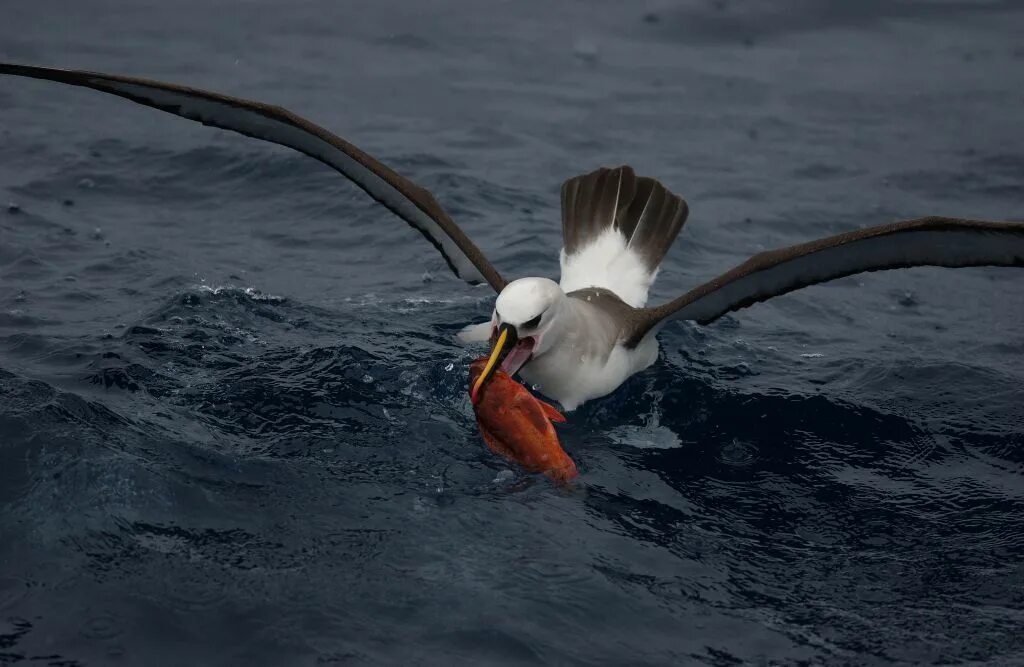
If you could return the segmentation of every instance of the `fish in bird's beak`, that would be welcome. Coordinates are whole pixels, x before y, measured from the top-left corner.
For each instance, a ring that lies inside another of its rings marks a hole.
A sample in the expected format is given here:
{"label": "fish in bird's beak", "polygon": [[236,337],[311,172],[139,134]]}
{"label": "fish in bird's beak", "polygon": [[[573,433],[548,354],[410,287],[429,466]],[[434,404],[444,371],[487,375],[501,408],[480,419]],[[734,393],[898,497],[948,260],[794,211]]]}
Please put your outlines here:
{"label": "fish in bird's beak", "polygon": [[471,390],[471,402],[476,405],[481,387],[487,382],[498,368],[511,376],[515,374],[531,357],[536,341],[534,337],[530,336],[519,339],[515,326],[504,322],[498,328],[494,337],[492,350],[484,368],[478,377]]}
{"label": "fish in bird's beak", "polygon": [[[564,422],[566,418],[553,407],[534,397],[526,387],[500,370],[492,370],[492,378],[479,392],[479,397],[473,406],[481,436],[492,451],[532,472],[541,472],[560,483],[567,482],[578,475],[576,465],[561,446],[553,422]],[[470,363],[469,385],[474,387],[489,359],[482,357]]]}

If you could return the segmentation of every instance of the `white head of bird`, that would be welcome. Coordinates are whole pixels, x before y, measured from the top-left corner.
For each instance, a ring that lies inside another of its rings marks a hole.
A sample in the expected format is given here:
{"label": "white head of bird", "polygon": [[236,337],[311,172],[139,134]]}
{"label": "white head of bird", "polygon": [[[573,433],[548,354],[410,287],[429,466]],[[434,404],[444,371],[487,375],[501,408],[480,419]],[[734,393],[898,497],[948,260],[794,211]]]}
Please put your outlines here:
{"label": "white head of bird", "polygon": [[507,284],[497,298],[491,324],[492,353],[472,392],[474,402],[480,388],[499,366],[506,373],[513,376],[529,359],[542,354],[556,344],[560,330],[558,314],[564,308],[567,297],[559,285],[548,278],[530,277],[516,280]]}
{"label": "white head of bird", "polygon": [[531,338],[533,355],[543,354],[553,343],[552,336],[556,317],[566,297],[560,286],[552,280],[545,278],[530,277],[516,280],[508,284],[496,299],[493,322],[497,330],[504,324],[514,327],[519,342]]}

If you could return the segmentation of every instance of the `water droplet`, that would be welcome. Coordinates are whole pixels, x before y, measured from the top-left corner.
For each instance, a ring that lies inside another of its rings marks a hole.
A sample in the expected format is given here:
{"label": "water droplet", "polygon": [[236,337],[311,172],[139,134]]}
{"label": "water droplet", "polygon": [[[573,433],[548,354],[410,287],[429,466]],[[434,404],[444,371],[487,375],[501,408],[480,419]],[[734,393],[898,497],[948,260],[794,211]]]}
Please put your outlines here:
{"label": "water droplet", "polygon": [[904,290],[903,294],[898,299],[899,305],[906,307],[913,307],[919,305],[919,302],[915,294],[909,290]]}
{"label": "water droplet", "polygon": [[105,640],[114,638],[121,634],[121,629],[116,618],[112,615],[106,612],[99,612],[98,614],[88,617],[80,630],[80,634],[85,637],[91,639]]}
{"label": "water droplet", "polygon": [[503,470],[499,471],[494,479],[494,483],[499,484],[509,480],[514,477],[514,472],[508,469]]}
{"label": "water droplet", "polygon": [[589,64],[594,64],[598,58],[598,47],[595,42],[585,37],[581,37],[576,40],[573,45],[573,54],[582,61]]}
{"label": "water droplet", "polygon": [[719,461],[731,467],[742,468],[751,465],[756,459],[758,455],[758,448],[754,444],[741,441],[733,438],[732,442],[724,445],[719,452],[717,457]]}
{"label": "water droplet", "polygon": [[454,366],[454,363],[450,363],[445,366],[445,370],[449,372],[453,370]]}

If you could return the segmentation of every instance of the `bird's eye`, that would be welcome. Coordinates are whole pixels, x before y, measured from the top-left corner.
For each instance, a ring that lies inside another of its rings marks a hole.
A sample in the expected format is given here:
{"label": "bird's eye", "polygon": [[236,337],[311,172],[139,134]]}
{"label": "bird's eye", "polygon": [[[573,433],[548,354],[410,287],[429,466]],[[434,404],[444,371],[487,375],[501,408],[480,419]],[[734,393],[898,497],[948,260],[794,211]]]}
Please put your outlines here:
{"label": "bird's eye", "polygon": [[533,329],[539,326],[542,316],[542,314],[526,322],[522,326],[525,328]]}

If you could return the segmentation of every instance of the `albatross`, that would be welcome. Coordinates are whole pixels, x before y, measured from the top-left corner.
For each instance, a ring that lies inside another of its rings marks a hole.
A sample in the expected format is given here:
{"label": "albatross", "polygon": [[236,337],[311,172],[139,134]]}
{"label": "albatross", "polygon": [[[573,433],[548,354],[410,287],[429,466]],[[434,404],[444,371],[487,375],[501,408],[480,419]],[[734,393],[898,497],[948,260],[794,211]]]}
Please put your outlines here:
{"label": "albatross", "polygon": [[561,187],[563,246],[560,253],[561,280],[530,276],[508,282],[427,190],[418,186],[346,140],[284,108],[171,83],[94,72],[0,63],[0,74],[34,78],[94,89],[194,121],[293,148],[334,168],[419,232],[439,251],[455,276],[471,284],[487,283],[497,294],[491,320],[465,327],[459,337],[466,342],[491,342],[490,358],[471,391],[472,401],[498,368],[521,377],[567,410],[612,392],[629,377],[656,362],[658,350],[657,333],[671,320],[690,320],[704,325],[730,312],[797,289],[862,272],[911,267],[1024,266],[1024,224],[943,217],[926,217],[872,226],[758,254],[734,268],[662,305],[647,306],[648,293],[664,258],[688,218],[688,203],[654,178],[636,175],[630,167],[601,168],[566,180]]}

